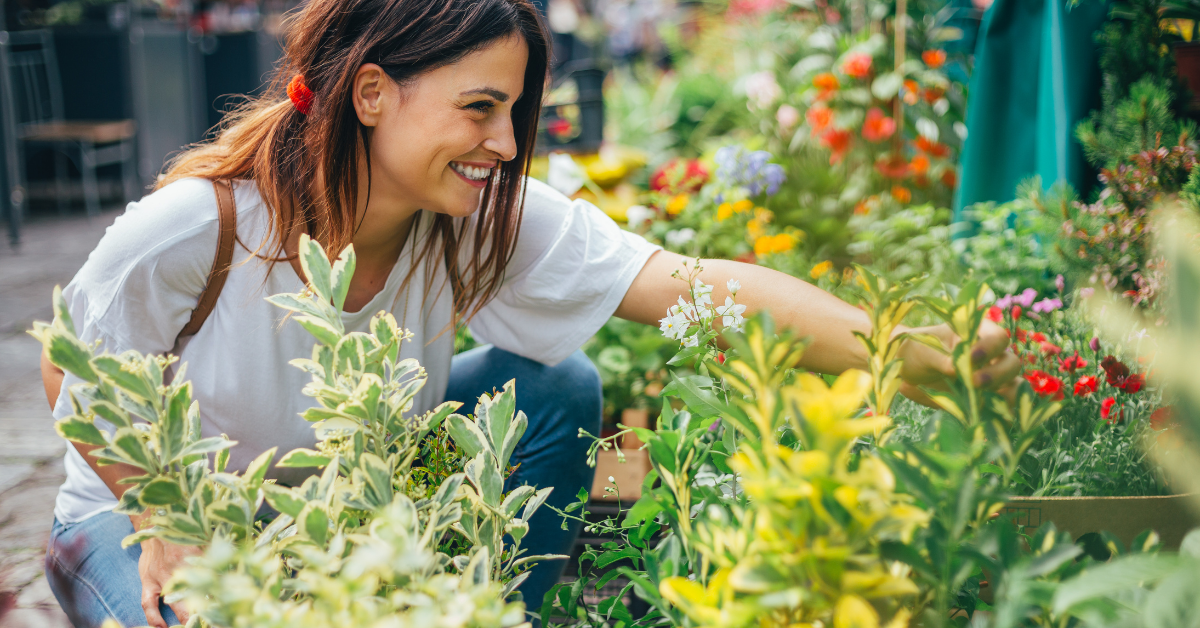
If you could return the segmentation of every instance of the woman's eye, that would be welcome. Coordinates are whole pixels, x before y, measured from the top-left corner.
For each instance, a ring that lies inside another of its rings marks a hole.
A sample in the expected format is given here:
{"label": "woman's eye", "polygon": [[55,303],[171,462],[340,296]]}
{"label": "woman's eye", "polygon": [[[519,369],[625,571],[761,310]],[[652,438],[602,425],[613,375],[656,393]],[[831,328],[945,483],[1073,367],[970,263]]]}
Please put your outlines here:
{"label": "woman's eye", "polygon": [[467,105],[467,108],[476,111],[483,113],[488,113],[493,109],[494,103],[487,101],[480,101]]}

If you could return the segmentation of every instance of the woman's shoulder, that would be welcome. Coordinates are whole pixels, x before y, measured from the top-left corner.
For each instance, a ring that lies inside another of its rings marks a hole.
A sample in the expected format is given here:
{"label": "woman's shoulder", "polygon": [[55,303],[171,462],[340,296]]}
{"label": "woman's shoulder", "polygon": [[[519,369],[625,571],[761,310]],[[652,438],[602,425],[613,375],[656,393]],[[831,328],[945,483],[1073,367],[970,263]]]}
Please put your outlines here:
{"label": "woman's shoulder", "polygon": [[[218,206],[212,181],[190,178],[173,182],[130,204],[108,229],[72,282],[71,290],[85,292],[95,315],[100,317],[121,294],[144,299],[147,293],[176,293],[193,300],[203,289],[216,252],[219,229]],[[239,219],[256,209],[257,191],[250,182],[236,182],[235,189]]]}

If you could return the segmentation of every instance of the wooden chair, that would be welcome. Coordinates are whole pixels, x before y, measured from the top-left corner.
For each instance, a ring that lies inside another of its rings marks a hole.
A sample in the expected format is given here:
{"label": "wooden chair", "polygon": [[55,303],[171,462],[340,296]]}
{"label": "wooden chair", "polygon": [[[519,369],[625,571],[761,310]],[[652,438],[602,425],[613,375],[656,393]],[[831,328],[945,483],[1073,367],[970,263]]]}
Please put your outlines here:
{"label": "wooden chair", "polygon": [[64,120],[62,91],[51,32],[46,30],[0,32],[0,77],[2,83],[5,135],[13,139],[7,142],[10,180],[14,194],[11,210],[17,214],[18,224],[24,201],[24,180],[23,149],[26,144],[49,145],[56,149],[56,195],[61,212],[65,212],[67,199],[64,190],[67,157],[73,159],[81,172],[86,208],[89,216],[99,214],[100,204],[96,172],[99,167],[112,164],[121,164],[126,200],[136,200],[138,192],[136,165],[136,123],[131,119],[98,121]]}

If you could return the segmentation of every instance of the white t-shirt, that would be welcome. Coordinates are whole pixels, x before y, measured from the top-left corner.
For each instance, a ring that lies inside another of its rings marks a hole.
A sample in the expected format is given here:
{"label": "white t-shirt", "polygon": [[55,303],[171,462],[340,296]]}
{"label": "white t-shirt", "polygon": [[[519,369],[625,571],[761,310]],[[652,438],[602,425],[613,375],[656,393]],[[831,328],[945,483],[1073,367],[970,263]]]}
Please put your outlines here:
{"label": "white t-shirt", "polygon": [[[260,452],[278,446],[277,456],[298,447],[314,446],[312,425],[297,415],[316,404],[300,392],[311,376],[288,364],[289,360],[310,357],[314,339],[279,308],[264,301],[267,295],[298,292],[304,287],[289,262],[268,265],[237,244],[233,265],[216,306],[198,333],[173,347],[207,281],[218,241],[217,205],[212,183],[201,178],[177,181],[133,204],[115,222],[63,293],[79,336],[84,342],[102,341],[101,349],[116,353],[132,349],[147,354],[177,353],[201,408],[203,437],[226,434],[239,443],[231,450],[230,469],[241,469]],[[519,239],[500,291],[471,321],[470,328],[477,339],[550,366],[577,350],[615,311],[638,272],[658,247],[622,229],[598,209],[585,201],[572,201],[540,182],[529,178]],[[401,357],[418,359],[428,372],[428,381],[414,403],[414,412],[424,412],[442,402],[447,386],[453,347],[453,333],[443,333],[451,319],[452,297],[444,283],[444,263],[438,260],[433,287],[426,300],[425,267],[418,268],[405,290],[399,289],[414,258],[406,247],[383,288],[361,311],[342,315],[347,331],[367,331],[370,318],[381,310],[391,311],[401,325],[413,331],[414,338],[402,346]],[[76,522],[116,506],[116,498],[73,447],[66,448],[66,479],[57,496],[55,515],[62,523]],[[271,216],[252,182],[240,181],[235,185],[239,240],[252,249],[262,242]],[[68,374],[54,413],[57,420],[69,413],[68,387],[80,380]],[[298,482],[306,470],[280,470],[272,477]],[[418,240],[429,231],[428,214],[418,222]]]}

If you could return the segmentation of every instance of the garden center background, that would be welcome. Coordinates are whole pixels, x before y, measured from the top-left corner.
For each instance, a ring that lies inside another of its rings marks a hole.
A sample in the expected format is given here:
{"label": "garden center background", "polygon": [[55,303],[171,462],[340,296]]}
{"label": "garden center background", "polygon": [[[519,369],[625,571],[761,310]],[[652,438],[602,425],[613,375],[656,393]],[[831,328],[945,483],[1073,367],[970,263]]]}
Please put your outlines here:
{"label": "garden center background", "polygon": [[[1160,325],[1166,319],[1170,263],[1158,244],[1151,209],[1166,201],[1200,208],[1194,127],[1200,84],[1200,42],[1191,41],[1199,5],[1178,0],[535,0],[554,36],[553,77],[543,107],[533,174],[569,196],[590,201],[623,226],[686,256],[738,259],[784,271],[869,308],[865,277],[880,276],[922,298],[988,281],[975,309],[1007,328],[1027,366],[1024,377],[1041,403],[1062,402],[1058,422],[1033,436],[1004,479],[1019,498],[1164,498],[1132,518],[1109,512],[1108,529],[1126,542],[1152,526],[1174,547],[1197,520],[1174,496],[1186,491],[1154,448],[1178,423],[1137,338],[1110,344],[1101,323],[1084,315],[1103,293]],[[144,194],[181,147],[207,139],[226,111],[261,90],[283,51],[279,34],[292,0],[4,0],[0,21],[0,204],[8,240],[0,246],[0,627],[68,625],[40,573],[66,442],[56,434],[40,385],[38,342],[25,333],[36,320],[51,320],[51,289],[68,282],[126,203]],[[624,464],[614,450],[600,451],[589,517],[599,520],[637,501],[656,462],[626,426],[653,428],[675,383],[676,353],[695,338],[613,320],[586,347],[605,384],[605,436],[624,444]],[[1012,501],[1006,508],[1031,529],[1051,520],[1078,536],[1100,531],[1091,510],[1063,514],[1047,503]],[[895,411],[897,442],[921,443],[936,421],[931,412],[902,400]],[[649,606],[617,578],[586,597],[594,603],[616,593],[636,616]],[[932,300],[909,323],[938,321]],[[576,555],[603,540],[586,532]],[[474,344],[465,328],[455,339],[460,351]]]}

